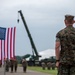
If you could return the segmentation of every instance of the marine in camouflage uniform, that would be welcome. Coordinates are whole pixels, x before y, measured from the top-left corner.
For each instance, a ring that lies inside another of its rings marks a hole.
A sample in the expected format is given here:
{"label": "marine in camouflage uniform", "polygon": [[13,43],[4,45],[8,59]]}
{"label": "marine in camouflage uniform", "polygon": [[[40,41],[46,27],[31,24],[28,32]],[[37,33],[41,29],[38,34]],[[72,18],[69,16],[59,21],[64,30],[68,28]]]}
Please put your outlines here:
{"label": "marine in camouflage uniform", "polygon": [[14,71],[17,72],[18,62],[16,58],[14,60]]}
{"label": "marine in camouflage uniform", "polygon": [[50,70],[51,68],[51,62],[48,62],[47,65],[47,69]]}
{"label": "marine in camouflage uniform", "polygon": [[13,73],[14,63],[14,58],[12,58],[11,57],[10,62],[11,73]]}
{"label": "marine in camouflage uniform", "polygon": [[55,48],[56,54],[56,61],[57,59],[56,64],[56,65],[58,68],[58,75],[75,75],[75,28],[73,26],[74,22],[75,24],[74,17],[75,16],[69,15],[65,15],[65,20],[66,28],[63,29],[58,32],[56,36],[56,44]]}
{"label": "marine in camouflage uniform", "polygon": [[26,60],[27,59],[23,59],[22,61],[23,71],[24,72],[26,73],[28,64]]}
{"label": "marine in camouflage uniform", "polygon": [[51,64],[52,70],[55,70],[55,63],[54,62]]}
{"label": "marine in camouflage uniform", "polygon": [[41,65],[42,65],[42,69],[45,70],[46,66],[45,62],[42,62]]}
{"label": "marine in camouflage uniform", "polygon": [[6,66],[5,67],[7,73],[9,70],[9,65],[10,63],[8,57],[5,61],[6,62]]}

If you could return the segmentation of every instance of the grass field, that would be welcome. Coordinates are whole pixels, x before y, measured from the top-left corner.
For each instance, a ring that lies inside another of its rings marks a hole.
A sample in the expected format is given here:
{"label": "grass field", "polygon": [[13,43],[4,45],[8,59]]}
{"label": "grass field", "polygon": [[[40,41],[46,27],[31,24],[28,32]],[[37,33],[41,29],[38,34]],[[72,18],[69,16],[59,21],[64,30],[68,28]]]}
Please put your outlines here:
{"label": "grass field", "polygon": [[48,70],[47,71],[47,67],[44,71],[42,68],[43,67],[39,67],[35,66],[34,67],[32,66],[30,67],[28,67],[28,69],[41,72],[46,73],[53,75],[56,75],[57,73],[57,69],[53,70],[52,69]]}

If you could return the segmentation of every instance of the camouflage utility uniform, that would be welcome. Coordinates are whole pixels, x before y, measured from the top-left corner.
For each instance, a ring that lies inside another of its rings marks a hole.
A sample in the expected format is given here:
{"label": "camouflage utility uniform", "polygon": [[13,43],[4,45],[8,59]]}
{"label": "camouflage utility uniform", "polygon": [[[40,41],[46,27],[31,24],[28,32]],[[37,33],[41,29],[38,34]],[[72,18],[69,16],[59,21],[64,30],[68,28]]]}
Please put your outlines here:
{"label": "camouflage utility uniform", "polygon": [[42,62],[41,65],[42,65],[42,69],[45,70],[46,66],[45,62]]}
{"label": "camouflage utility uniform", "polygon": [[15,72],[17,72],[18,62],[16,58],[14,61],[14,68]]}
{"label": "camouflage utility uniform", "polygon": [[75,28],[72,26],[67,26],[67,27],[58,32],[56,36],[56,41],[60,41],[61,46],[60,55],[60,61],[58,62],[60,62],[58,70],[58,75],[75,75]]}
{"label": "camouflage utility uniform", "polygon": [[28,63],[27,63],[26,59],[24,59],[22,60],[23,72],[26,72],[27,71],[27,67]]}

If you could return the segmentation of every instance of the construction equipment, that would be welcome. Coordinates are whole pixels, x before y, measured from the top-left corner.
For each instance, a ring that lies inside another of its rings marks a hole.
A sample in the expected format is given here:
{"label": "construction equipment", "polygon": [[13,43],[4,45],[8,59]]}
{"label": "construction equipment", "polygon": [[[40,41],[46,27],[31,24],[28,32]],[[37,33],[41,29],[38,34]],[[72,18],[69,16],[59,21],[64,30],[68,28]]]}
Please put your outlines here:
{"label": "construction equipment", "polygon": [[[31,46],[32,46],[33,54],[34,56],[34,52],[36,56],[36,60],[39,60],[39,56],[40,57],[38,53],[34,43],[29,30],[28,28],[25,20],[21,10],[19,10],[18,13],[20,13],[21,18],[23,22],[25,28],[27,32],[28,36],[30,40]],[[19,20],[18,19],[18,21],[19,21]]]}

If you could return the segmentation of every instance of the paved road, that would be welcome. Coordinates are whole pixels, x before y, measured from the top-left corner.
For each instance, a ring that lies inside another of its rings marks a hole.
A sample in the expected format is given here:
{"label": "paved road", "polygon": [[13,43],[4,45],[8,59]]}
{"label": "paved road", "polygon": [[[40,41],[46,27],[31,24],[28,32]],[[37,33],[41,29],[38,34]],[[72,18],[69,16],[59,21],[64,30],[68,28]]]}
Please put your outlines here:
{"label": "paved road", "polygon": [[9,72],[4,73],[4,68],[0,68],[0,75],[51,75],[49,74],[44,73],[33,71],[29,70],[28,69],[26,73],[23,73],[22,67],[18,67],[18,69],[16,73],[15,72],[11,73],[9,69]]}

